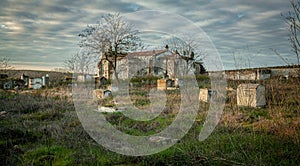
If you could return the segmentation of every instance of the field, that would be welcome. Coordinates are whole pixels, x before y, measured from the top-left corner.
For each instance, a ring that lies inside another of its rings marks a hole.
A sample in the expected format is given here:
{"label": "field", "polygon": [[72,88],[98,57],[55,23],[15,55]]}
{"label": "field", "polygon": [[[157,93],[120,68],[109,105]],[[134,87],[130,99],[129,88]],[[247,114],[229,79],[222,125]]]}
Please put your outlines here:
{"label": "field", "polygon": [[[209,104],[200,101],[200,111],[194,124],[187,134],[171,148],[153,155],[136,157],[121,155],[110,151],[98,144],[87,134],[78,118],[70,94],[72,88],[65,86],[26,92],[0,91],[0,113],[0,165],[300,165],[300,159],[300,88],[298,79],[283,80],[275,78],[261,82],[266,88],[267,107],[261,108],[242,108],[236,106],[235,90],[228,92],[228,99],[220,122],[212,134],[205,141],[199,142],[198,137],[205,119]],[[171,99],[163,113],[152,121],[138,122],[130,119],[119,113],[105,113],[106,119],[118,129],[132,135],[149,135],[159,132],[171,123],[177,115],[175,110],[179,108],[180,97],[177,90],[167,90],[167,98]],[[142,86],[130,92],[136,106],[141,108],[150,103],[146,96],[147,87]],[[229,81],[228,85],[235,89],[239,82]],[[199,81],[208,82],[205,79]],[[102,101],[108,105],[108,101]]]}

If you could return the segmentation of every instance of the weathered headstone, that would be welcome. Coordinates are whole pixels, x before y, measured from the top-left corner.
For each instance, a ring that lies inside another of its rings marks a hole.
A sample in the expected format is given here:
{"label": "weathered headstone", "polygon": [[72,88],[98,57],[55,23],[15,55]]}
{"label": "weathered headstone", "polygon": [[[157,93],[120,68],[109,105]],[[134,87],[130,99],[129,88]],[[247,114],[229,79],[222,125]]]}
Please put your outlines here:
{"label": "weathered headstone", "polygon": [[157,90],[166,90],[167,88],[167,84],[166,79],[158,79],[157,82]]}
{"label": "weathered headstone", "polygon": [[77,77],[77,81],[80,82],[85,82],[85,76],[83,75],[78,75]]}
{"label": "weathered headstone", "polygon": [[174,80],[170,79],[167,79],[166,81],[167,87],[174,87]]}
{"label": "weathered headstone", "polygon": [[94,95],[95,97],[100,99],[110,97],[112,95],[110,90],[99,89],[95,89],[97,90],[94,90]]}
{"label": "weathered headstone", "polygon": [[182,80],[177,78],[176,77],[174,84],[175,87],[178,88],[182,86]]}
{"label": "weathered headstone", "polygon": [[200,89],[199,95],[199,99],[200,101],[209,102],[211,101],[213,95],[216,95],[217,92],[215,90],[204,88],[205,89]]}
{"label": "weathered headstone", "polygon": [[263,85],[257,84],[240,84],[237,88],[237,104],[238,106],[257,107],[261,107],[266,105],[265,91],[265,87]]}

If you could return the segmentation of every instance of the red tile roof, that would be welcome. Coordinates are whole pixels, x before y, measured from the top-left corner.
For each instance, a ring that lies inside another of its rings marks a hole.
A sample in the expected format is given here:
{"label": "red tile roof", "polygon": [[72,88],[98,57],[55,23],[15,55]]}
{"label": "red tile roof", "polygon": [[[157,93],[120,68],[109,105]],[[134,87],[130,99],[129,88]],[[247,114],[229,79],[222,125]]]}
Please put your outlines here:
{"label": "red tile roof", "polygon": [[128,56],[152,56],[154,54],[159,54],[169,51],[167,50],[151,50],[153,51],[148,51],[136,52],[128,53],[127,57]]}

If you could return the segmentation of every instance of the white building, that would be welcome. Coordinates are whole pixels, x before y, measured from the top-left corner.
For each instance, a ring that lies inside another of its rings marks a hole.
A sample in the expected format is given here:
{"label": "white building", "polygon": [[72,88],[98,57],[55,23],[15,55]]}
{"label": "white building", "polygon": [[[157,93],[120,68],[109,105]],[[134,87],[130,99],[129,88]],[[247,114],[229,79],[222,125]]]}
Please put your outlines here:
{"label": "white building", "polygon": [[[135,52],[129,53],[125,56],[117,58],[117,69],[116,69],[119,79],[124,79],[131,78],[135,76],[142,76],[151,75],[171,78],[173,79],[179,77],[177,76],[182,76],[186,75],[185,69],[187,69],[186,65],[186,61],[182,57],[177,54],[172,52],[167,49],[162,50],[155,50],[151,51]],[[98,66],[99,70],[99,78],[104,77],[108,79],[111,79],[114,73],[111,64],[103,57],[99,62]],[[198,65],[202,65],[202,63],[198,61]],[[201,69],[196,64],[197,68]]]}
{"label": "white building", "polygon": [[[41,78],[37,77],[39,78],[29,78],[28,81],[28,88],[33,89],[41,89],[39,88],[45,87],[49,85],[49,76],[47,73],[46,76],[42,76]],[[26,79],[26,77],[22,76],[24,77],[21,76],[21,80],[23,78],[24,82]]]}
{"label": "white building", "polygon": [[93,76],[92,76],[88,74],[81,74],[77,76],[77,81],[80,82],[89,82],[93,80]]}
{"label": "white building", "polygon": [[37,89],[38,89],[42,88],[42,84],[43,80],[42,78],[29,78],[29,81],[28,88]]}

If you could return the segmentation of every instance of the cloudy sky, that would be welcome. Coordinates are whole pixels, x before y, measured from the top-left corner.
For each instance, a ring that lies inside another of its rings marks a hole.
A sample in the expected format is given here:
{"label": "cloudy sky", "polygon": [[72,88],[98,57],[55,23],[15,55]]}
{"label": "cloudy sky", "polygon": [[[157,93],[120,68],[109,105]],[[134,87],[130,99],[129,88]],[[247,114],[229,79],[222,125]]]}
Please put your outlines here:
{"label": "cloudy sky", "polygon": [[[288,31],[287,26],[280,14],[285,13],[290,10],[290,5],[288,0],[267,0],[269,1],[255,0],[248,1],[242,0],[191,0],[187,1],[179,0],[155,0],[149,1],[127,0],[50,0],[28,0],[24,1],[18,0],[0,0],[0,58],[7,56],[11,59],[11,63],[17,68],[50,69],[63,66],[63,61],[79,50],[78,45],[79,40],[78,33],[85,28],[87,24],[93,24],[105,14],[118,12],[122,14],[126,14],[138,11],[151,10],[165,11],[182,16],[191,21],[208,35],[220,54],[225,69],[232,69],[236,68],[286,65],[286,63],[270,49],[275,49],[285,58],[291,63],[296,63],[296,59],[291,51],[288,40]],[[177,25],[169,25],[169,27],[173,27]]]}

